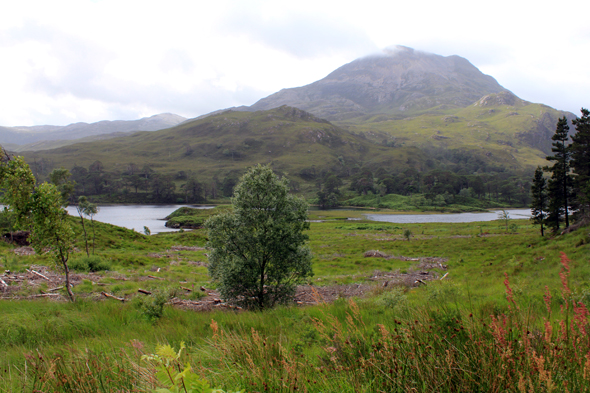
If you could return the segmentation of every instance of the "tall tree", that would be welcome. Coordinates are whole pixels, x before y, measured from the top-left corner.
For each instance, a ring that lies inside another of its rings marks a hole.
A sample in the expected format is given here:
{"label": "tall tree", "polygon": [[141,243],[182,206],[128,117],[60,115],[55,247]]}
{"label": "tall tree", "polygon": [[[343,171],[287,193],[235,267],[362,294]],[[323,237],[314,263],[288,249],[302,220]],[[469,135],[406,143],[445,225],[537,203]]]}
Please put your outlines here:
{"label": "tall tree", "polygon": [[543,170],[538,166],[535,172],[531,189],[531,196],[532,200],[530,206],[532,214],[531,220],[532,220],[534,224],[540,225],[541,236],[544,236],[544,225],[546,217],[547,201],[547,186],[545,178],[543,176]]}
{"label": "tall tree", "polygon": [[213,279],[219,282],[219,289],[223,298],[250,307],[261,309],[292,300],[296,286],[312,274],[310,249],[305,245],[307,236],[302,232],[310,227],[306,220],[308,204],[303,200],[288,193],[288,182],[286,178],[279,179],[268,166],[258,165],[247,172],[236,186],[232,200],[233,212],[220,214],[212,217],[204,224],[208,231],[210,252],[209,257],[209,271]]}
{"label": "tall tree", "polygon": [[572,122],[575,126],[576,132],[572,137],[572,144],[570,145],[571,153],[571,165],[574,176],[574,188],[575,202],[574,207],[576,210],[575,216],[576,220],[581,221],[590,218],[590,113],[587,109],[581,108],[582,117],[576,119]]}
{"label": "tall tree", "polygon": [[62,203],[64,207],[67,207],[70,197],[73,192],[75,188],[76,183],[69,180],[71,176],[70,171],[62,167],[58,169],[55,169],[49,174],[50,182],[55,185],[60,192],[62,196]]}
{"label": "tall tree", "polygon": [[85,248],[88,257],[89,255],[88,238],[83,215],[90,217],[92,225],[93,235],[93,240],[92,247],[94,256],[95,242],[95,231],[93,219],[93,216],[98,213],[98,207],[93,203],[89,202],[86,196],[80,196],[78,200],[78,204],[76,208],[81,220],[85,241]]}
{"label": "tall tree", "polygon": [[31,217],[30,204],[30,197],[35,188],[35,178],[29,166],[24,160],[24,158],[19,156],[11,158],[2,150],[2,165],[0,168],[0,178],[1,186],[4,191],[1,201],[6,205],[5,209],[14,221],[14,228],[29,230]]}
{"label": "tall tree", "polygon": [[15,219],[16,226],[22,229],[31,229],[31,243],[36,252],[41,254],[44,249],[49,248],[56,264],[65,271],[65,286],[70,300],[74,302],[74,296],[70,285],[68,264],[69,254],[73,244],[73,232],[67,220],[68,215],[62,205],[62,194],[54,184],[44,183],[35,187],[35,179],[29,166],[22,157],[10,158],[3,153],[2,162],[0,169],[0,179],[1,185],[4,190],[3,202],[8,205],[8,210],[12,212]]}
{"label": "tall tree", "polygon": [[49,248],[55,262],[65,272],[65,285],[68,296],[71,301],[75,300],[74,295],[71,288],[68,263],[70,252],[73,246],[74,234],[72,229],[68,221],[68,212],[62,207],[61,198],[61,193],[54,184],[44,183],[36,187],[35,192],[31,196],[31,207],[33,228],[31,244],[37,253],[41,254],[45,248]]}
{"label": "tall tree", "polygon": [[565,226],[569,228],[569,205],[572,192],[572,178],[570,172],[570,162],[571,154],[568,144],[567,146],[569,128],[566,116],[558,120],[555,134],[552,137],[553,143],[552,151],[554,155],[546,157],[548,161],[552,161],[554,165],[545,167],[544,170],[551,172],[551,178],[548,185],[549,207],[548,224],[555,232],[560,228],[560,217],[562,214],[565,218]]}

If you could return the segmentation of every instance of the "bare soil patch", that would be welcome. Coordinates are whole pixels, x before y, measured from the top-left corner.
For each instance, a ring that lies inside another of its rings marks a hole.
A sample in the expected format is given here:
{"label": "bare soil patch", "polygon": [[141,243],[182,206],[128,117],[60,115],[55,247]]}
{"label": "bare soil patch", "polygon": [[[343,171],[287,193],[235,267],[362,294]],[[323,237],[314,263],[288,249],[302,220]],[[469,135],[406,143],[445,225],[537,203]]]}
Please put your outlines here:
{"label": "bare soil patch", "polygon": [[[361,283],[322,286],[308,285],[302,285],[297,288],[294,300],[299,305],[313,305],[333,302],[339,298],[364,297],[373,293],[378,289],[400,285],[411,286],[427,285],[428,281],[441,279],[440,273],[447,270],[447,259],[435,257],[422,257],[418,258],[390,255],[378,250],[369,250],[363,256],[408,261],[413,261],[417,263],[405,271],[375,271]],[[67,300],[61,293],[65,280],[63,274],[54,271],[45,266],[33,265],[26,272],[16,273],[6,271],[0,278],[0,299],[22,299],[45,298],[61,301]],[[201,291],[205,295],[197,300],[190,300],[179,297],[172,298],[169,302],[172,306],[195,311],[209,311],[219,309],[241,309],[234,305],[224,302],[217,291],[203,287],[189,290],[180,284],[180,291],[186,291],[187,296],[192,291]],[[99,273],[76,274],[72,273],[69,278],[74,286],[81,284],[83,280],[89,280],[99,286],[106,285],[98,282],[104,277],[125,281],[130,279],[122,275],[106,275]],[[202,250],[202,248],[176,246],[162,253],[155,253],[149,256],[156,258],[170,258],[169,252]],[[144,276],[134,277],[133,280],[142,281],[158,279],[157,276]],[[22,255],[33,251],[28,247],[21,247],[14,250]],[[206,266],[206,262],[196,261],[187,262],[199,266]],[[101,300],[107,299],[99,294],[90,295]],[[146,296],[141,293],[135,296]],[[127,298],[122,300],[131,300]]]}

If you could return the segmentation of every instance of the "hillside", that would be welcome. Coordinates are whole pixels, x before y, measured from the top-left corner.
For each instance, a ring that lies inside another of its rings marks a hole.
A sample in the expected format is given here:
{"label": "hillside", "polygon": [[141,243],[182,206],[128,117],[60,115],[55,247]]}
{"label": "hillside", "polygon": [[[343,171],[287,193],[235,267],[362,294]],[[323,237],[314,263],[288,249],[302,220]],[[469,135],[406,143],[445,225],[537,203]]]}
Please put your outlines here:
{"label": "hillside", "polygon": [[416,147],[424,151],[435,151],[460,152],[467,155],[481,157],[487,161],[497,163],[510,170],[530,168],[545,164],[545,158],[551,151],[551,137],[554,133],[558,118],[565,116],[570,120],[576,117],[569,112],[559,111],[541,104],[534,104],[520,99],[509,92],[486,95],[470,105],[463,108],[450,110],[432,110],[426,113],[401,119],[394,119],[381,115],[374,116],[363,122],[336,123],[352,131],[365,133],[372,140],[379,140],[382,134],[388,134],[399,145]]}
{"label": "hillside", "polygon": [[483,74],[467,60],[458,56],[445,57],[398,46],[380,55],[358,59],[337,69],[326,77],[307,86],[283,90],[262,99],[250,107],[238,110],[253,110],[268,109],[281,105],[290,105],[310,112],[352,132],[363,134],[374,142],[419,148],[432,158],[458,154],[474,157],[513,170],[525,170],[544,164],[546,155],[550,153],[551,140],[558,118],[565,116],[571,120],[576,115],[520,99],[498,83],[493,77]]}
{"label": "hillside", "polygon": [[[359,193],[400,194],[426,193],[432,198],[436,194],[458,195],[462,191],[499,202],[526,204],[530,187],[527,183],[536,166],[545,165],[557,119],[565,115],[571,120],[575,115],[520,99],[458,55],[446,57],[418,52],[406,47],[382,55],[359,59],[341,67],[322,80],[300,88],[286,89],[261,100],[252,106],[221,110],[189,120],[168,129],[64,146],[57,149],[23,153],[42,179],[54,168],[62,166],[68,169],[78,168],[77,181],[94,183],[94,195],[123,194],[112,201],[139,202],[152,189],[152,201],[189,201],[187,187],[189,176],[203,183],[199,192],[193,187],[194,201],[203,200],[206,195],[216,196],[219,188],[227,184],[225,195],[231,195],[231,185],[247,167],[260,163],[268,164],[291,179],[294,190],[313,196],[328,177],[335,174],[344,188],[350,186]],[[169,191],[166,197],[160,193],[163,182]]]}
{"label": "hillside", "polygon": [[147,165],[161,172],[172,174],[181,171],[192,171],[198,173],[200,178],[221,177],[232,171],[242,172],[244,168],[259,163],[269,163],[276,170],[292,174],[307,173],[313,178],[315,171],[332,167],[351,167],[366,165],[404,168],[410,156],[420,161],[424,159],[420,151],[414,148],[398,149],[373,143],[360,135],[355,135],[328,122],[299,109],[284,106],[267,111],[251,112],[226,111],[217,115],[187,122],[169,129],[152,132],[138,132],[131,136],[87,143],[80,143],[52,150],[23,153],[28,162],[46,162],[51,167],[71,168],[75,165],[86,167],[99,159],[107,171],[123,171],[131,163],[138,167]]}

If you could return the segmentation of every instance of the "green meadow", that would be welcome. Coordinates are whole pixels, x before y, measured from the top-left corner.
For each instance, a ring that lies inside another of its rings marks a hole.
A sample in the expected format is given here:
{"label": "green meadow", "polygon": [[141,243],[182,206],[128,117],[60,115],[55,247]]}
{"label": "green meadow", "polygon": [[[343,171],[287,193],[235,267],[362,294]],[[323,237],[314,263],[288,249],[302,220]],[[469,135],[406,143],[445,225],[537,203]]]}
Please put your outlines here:
{"label": "green meadow", "polygon": [[568,234],[543,238],[527,219],[459,224],[395,224],[364,221],[360,210],[310,211],[311,227],[308,232],[315,274],[306,287],[314,300],[261,312],[253,312],[215,305],[203,311],[181,306],[200,302],[215,286],[207,274],[206,233],[201,229],[148,236],[106,224],[96,223],[95,258],[86,258],[80,220],[72,218],[78,241],[70,263],[74,266],[76,303],[70,303],[44,279],[13,281],[10,277],[31,277],[31,269],[49,276],[58,273],[47,256],[15,254],[15,246],[0,242],[0,263],[7,286],[2,288],[0,306],[0,392],[146,392],[165,387],[156,377],[156,363],[141,356],[156,353],[158,345],[169,344],[178,351],[182,342],[187,346],[173,367],[191,365],[192,371],[215,387],[226,391],[269,392],[529,392],[562,391],[581,392],[590,390],[590,330],[585,306],[590,300],[590,229],[586,227]]}

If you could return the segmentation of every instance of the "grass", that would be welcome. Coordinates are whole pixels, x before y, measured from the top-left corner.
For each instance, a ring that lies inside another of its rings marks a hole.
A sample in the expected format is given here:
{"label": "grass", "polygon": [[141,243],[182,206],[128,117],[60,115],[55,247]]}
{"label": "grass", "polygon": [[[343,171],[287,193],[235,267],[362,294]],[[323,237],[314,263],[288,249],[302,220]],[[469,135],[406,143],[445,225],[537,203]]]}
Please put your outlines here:
{"label": "grass", "polygon": [[[97,255],[110,264],[110,270],[93,276],[74,288],[79,301],[73,304],[46,300],[0,300],[0,374],[0,391],[148,391],[157,387],[154,364],[139,360],[143,354],[154,353],[158,344],[167,343],[178,349],[182,341],[188,348],[181,361],[215,385],[228,390],[264,391],[385,392],[408,391],[566,391],[585,391],[590,373],[586,310],[577,303],[590,301],[590,260],[588,227],[552,239],[539,237],[538,230],[525,220],[512,220],[519,228],[507,233],[501,221],[460,224],[396,224],[341,220],[362,212],[337,210],[312,212],[312,218],[326,221],[312,223],[309,233],[315,275],[310,283],[316,286],[357,283],[368,284],[374,271],[411,271],[415,261],[364,257],[366,250],[379,250],[385,254],[415,258],[428,256],[447,258],[448,276],[442,281],[433,281],[419,287],[375,286],[368,297],[308,307],[282,307],[262,313],[228,311],[192,312],[164,305],[161,318],[150,318],[133,299],[139,288],[155,291],[172,291],[180,298],[189,298],[178,286],[212,286],[205,268],[188,261],[206,261],[206,249],[182,249],[174,246],[205,246],[206,234],[201,230],[147,236],[97,222]],[[0,242],[1,268],[25,272],[31,265],[49,264],[45,256],[17,256],[11,252],[12,246]],[[132,300],[124,303],[99,296],[103,291]],[[560,281],[566,266],[571,270],[565,282]],[[151,274],[165,280],[145,280]],[[409,241],[403,235],[408,229],[412,235]],[[81,250],[81,231],[76,225]],[[568,261],[559,252],[566,252]]]}

